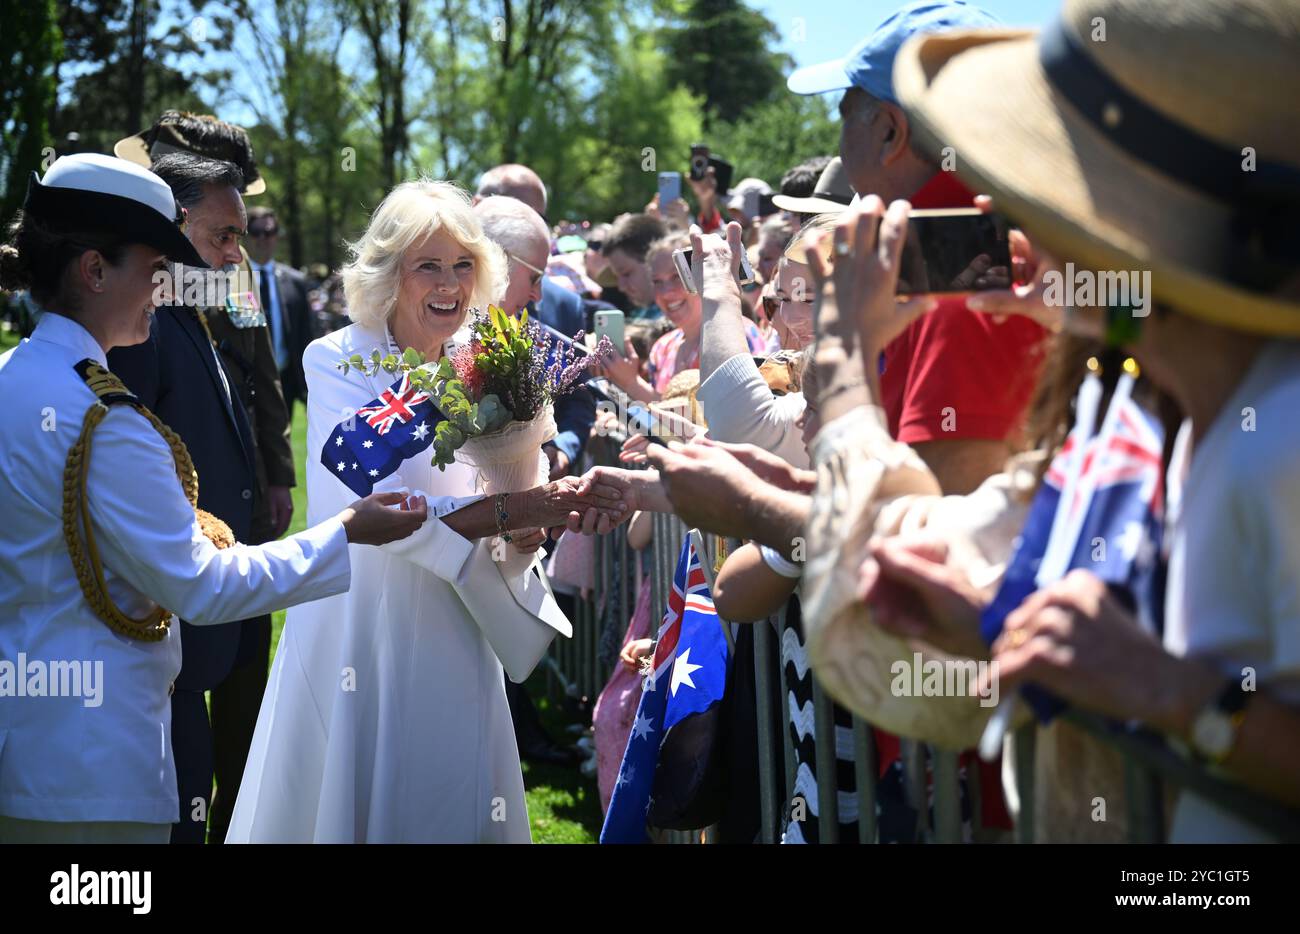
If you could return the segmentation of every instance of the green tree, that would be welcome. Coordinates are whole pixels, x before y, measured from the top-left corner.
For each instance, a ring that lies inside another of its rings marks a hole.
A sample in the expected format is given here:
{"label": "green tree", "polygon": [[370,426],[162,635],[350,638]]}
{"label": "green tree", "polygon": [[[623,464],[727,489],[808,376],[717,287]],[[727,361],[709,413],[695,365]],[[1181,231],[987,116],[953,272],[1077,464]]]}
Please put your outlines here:
{"label": "green tree", "polygon": [[421,17],[422,7],[413,0],[346,0],[343,7],[353,12],[373,74],[370,90],[371,113],[377,124],[380,145],[382,178],[388,187],[395,185],[404,174],[404,165],[410,146],[411,113],[407,105],[411,72],[418,43],[418,33],[424,26]]}
{"label": "green tree", "polygon": [[26,3],[6,4],[0,18],[0,72],[6,76],[0,84],[0,174],[5,186],[0,205],[0,221],[6,224],[20,206],[25,195],[29,173],[42,167],[42,151],[50,142],[47,116],[56,92],[54,72],[62,47],[54,0],[32,0]]}
{"label": "green tree", "polygon": [[670,80],[689,89],[703,100],[706,111],[704,118],[705,128],[711,130],[714,122],[736,122],[753,108],[771,100],[784,91],[784,77],[793,65],[788,56],[770,51],[776,37],[776,26],[767,17],[738,0],[690,0],[682,10],[680,22],[661,29],[661,40],[668,55]]}
{"label": "green tree", "polygon": [[784,93],[771,100],[752,108],[744,118],[733,123],[717,123],[711,129],[709,138],[717,141],[716,150],[735,166],[736,179],[752,176],[766,180],[775,190],[782,175],[790,168],[814,156],[838,154],[840,125],[827,100],[817,96],[804,96]]}
{"label": "green tree", "polygon": [[243,10],[245,0],[227,0],[223,6],[200,0],[66,0],[61,17],[69,52],[60,70],[59,104],[50,123],[59,151],[110,151],[115,140],[148,126],[165,108],[207,111],[200,90],[228,88],[232,79],[230,68],[218,63],[220,54],[230,50],[237,15]]}

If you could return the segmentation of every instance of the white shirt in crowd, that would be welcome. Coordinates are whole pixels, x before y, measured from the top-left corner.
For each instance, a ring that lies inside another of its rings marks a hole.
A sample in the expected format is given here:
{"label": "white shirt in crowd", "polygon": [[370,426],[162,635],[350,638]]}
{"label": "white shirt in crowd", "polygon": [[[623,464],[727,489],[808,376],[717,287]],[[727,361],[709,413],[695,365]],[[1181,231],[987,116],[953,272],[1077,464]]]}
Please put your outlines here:
{"label": "white shirt in crowd", "polygon": [[709,426],[709,436],[725,443],[749,443],[770,451],[795,467],[806,468],[811,464],[797,423],[805,408],[803,393],[790,393],[779,397],[774,395],[749,354],[737,354],[723,363],[700,385],[697,395]]}
{"label": "white shirt in crowd", "polygon": [[[1174,517],[1168,578],[1164,642],[1170,652],[1214,665],[1227,677],[1244,677],[1244,668],[1253,667],[1258,687],[1283,703],[1300,704],[1300,435],[1295,418],[1300,409],[1300,343],[1280,342],[1267,346],[1200,441],[1189,461],[1170,463],[1171,492],[1185,474],[1178,502],[1179,514]],[[1268,841],[1269,836],[1191,793],[1184,793],[1176,809],[1170,835],[1174,842]]]}

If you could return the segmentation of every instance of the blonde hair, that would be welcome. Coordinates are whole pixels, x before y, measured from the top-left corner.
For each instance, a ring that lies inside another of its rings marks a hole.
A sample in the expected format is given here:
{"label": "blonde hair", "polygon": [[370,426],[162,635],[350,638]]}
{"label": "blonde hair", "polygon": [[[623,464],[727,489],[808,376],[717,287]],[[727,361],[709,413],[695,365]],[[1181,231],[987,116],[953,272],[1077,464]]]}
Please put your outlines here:
{"label": "blonde hair", "polygon": [[340,271],[349,317],[360,325],[378,328],[392,315],[400,289],[402,258],[408,250],[439,230],[445,230],[474,258],[474,285],[465,309],[482,308],[498,301],[505,291],[507,276],[505,257],[500,248],[487,238],[471,207],[470,195],[453,183],[423,179],[399,184],[385,197],[373,214],[367,229],[358,240],[348,245],[351,261]]}
{"label": "blonde hair", "polygon": [[[815,231],[831,232],[843,216],[843,212],[829,212],[813,216],[794,233],[783,253],[783,257],[802,264],[807,264],[807,242],[809,235]],[[829,257],[831,248],[831,237],[826,237],[821,250],[823,260]]]}
{"label": "blonde hair", "polygon": [[691,239],[688,233],[674,231],[652,242],[646,251],[645,262],[647,266],[651,265],[659,255],[665,254],[670,255],[678,249],[684,250],[691,249]]}

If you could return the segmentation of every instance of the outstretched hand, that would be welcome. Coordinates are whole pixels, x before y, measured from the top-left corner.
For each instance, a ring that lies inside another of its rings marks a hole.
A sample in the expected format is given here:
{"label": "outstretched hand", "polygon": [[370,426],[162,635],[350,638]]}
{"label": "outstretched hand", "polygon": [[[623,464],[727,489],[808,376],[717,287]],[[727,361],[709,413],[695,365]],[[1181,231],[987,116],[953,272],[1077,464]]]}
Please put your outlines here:
{"label": "outstretched hand", "polygon": [[962,657],[987,658],[990,651],[980,636],[979,623],[984,600],[960,570],[947,564],[948,549],[945,541],[926,538],[905,539],[890,537],[869,542],[870,555],[861,565],[859,582],[860,594],[872,612],[871,620],[874,624],[900,638],[917,640]]}
{"label": "outstretched hand", "polygon": [[373,493],[355,502],[338,514],[350,544],[381,545],[408,537],[418,529],[427,518],[427,503],[423,496],[408,496],[397,492]]}
{"label": "outstretched hand", "polygon": [[692,249],[692,276],[703,297],[722,301],[729,297],[739,300],[740,292],[738,281],[741,254],[744,249],[741,225],[733,221],[726,224],[725,239],[715,233],[704,234],[698,225],[690,225],[690,238]]}
{"label": "outstretched hand", "polygon": [[672,509],[688,526],[722,535],[741,538],[752,537],[747,513],[752,504],[754,487],[762,483],[741,461],[720,446],[701,444],[682,445],[674,442],[667,447],[653,444],[647,451],[648,461],[659,469],[659,477]]}
{"label": "outstretched hand", "polygon": [[[635,507],[625,500],[625,490],[620,486],[589,474],[582,477],[565,476],[530,491],[523,523],[528,527],[553,528],[567,525],[575,531],[582,531],[582,524],[589,524],[591,532],[606,532],[631,516]],[[576,516],[578,528],[573,527]]]}

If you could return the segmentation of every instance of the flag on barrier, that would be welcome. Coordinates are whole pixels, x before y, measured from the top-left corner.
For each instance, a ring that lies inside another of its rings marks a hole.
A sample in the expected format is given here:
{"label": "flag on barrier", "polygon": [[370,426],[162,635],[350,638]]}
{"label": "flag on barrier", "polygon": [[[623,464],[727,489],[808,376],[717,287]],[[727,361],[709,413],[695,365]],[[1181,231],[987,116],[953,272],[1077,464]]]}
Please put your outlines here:
{"label": "flag on barrier", "polygon": [[[706,574],[691,537],[688,533],[681,552],[653,658],[651,674],[647,677],[600,838],[601,843],[647,843],[646,820],[655,796],[676,793],[706,769],[708,756],[690,757],[692,763],[681,762],[692,774],[687,774],[659,757],[668,735],[688,731],[702,719],[716,715],[725,690],[731,660],[726,635],[715,610]],[[700,730],[701,738],[714,734],[713,729]]]}

